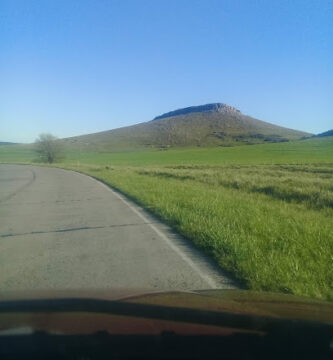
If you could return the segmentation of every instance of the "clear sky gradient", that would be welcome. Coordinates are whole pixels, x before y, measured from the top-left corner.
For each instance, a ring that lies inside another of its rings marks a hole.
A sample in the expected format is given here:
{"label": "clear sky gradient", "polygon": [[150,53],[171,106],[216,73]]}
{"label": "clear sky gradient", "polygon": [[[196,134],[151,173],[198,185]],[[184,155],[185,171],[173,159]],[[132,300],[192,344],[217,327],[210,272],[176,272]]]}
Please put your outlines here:
{"label": "clear sky gradient", "polygon": [[150,120],[159,114],[183,107],[214,102],[223,102],[238,108],[244,113],[275,124],[315,133],[333,128],[333,0],[267,1],[177,0],[0,0],[0,141],[31,142],[42,132],[50,132],[59,137],[65,137],[106,130]]}

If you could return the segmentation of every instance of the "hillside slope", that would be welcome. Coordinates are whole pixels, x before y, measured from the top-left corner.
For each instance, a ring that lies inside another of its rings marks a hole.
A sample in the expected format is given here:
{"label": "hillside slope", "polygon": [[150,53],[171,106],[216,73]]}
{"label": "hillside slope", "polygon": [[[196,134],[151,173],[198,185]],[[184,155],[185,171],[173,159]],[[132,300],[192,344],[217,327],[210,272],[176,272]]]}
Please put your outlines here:
{"label": "hillside slope", "polygon": [[333,129],[319,134],[317,135],[315,136],[320,137],[324,137],[333,136]]}
{"label": "hillside slope", "polygon": [[63,139],[64,143],[69,147],[88,148],[98,150],[120,150],[142,148],[160,148],[198,146],[228,146],[244,144],[251,144],[269,142],[280,142],[299,139],[310,134],[299,131],[288,129],[264,122],[243,114],[235,108],[221,103],[214,103],[205,105],[181,109],[158,116],[153,120],[135,125],[98,133]]}
{"label": "hillside slope", "polygon": [[18,143],[8,142],[1,142],[0,140],[0,146],[7,146],[16,145],[20,145]]}

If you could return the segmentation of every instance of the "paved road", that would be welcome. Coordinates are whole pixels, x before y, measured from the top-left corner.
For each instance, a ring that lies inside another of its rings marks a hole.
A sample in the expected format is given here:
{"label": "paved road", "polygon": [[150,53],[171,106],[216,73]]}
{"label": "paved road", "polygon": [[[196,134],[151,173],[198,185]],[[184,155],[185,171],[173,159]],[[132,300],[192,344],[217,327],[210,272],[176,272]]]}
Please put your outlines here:
{"label": "paved road", "polygon": [[101,183],[87,176],[60,169],[18,165],[0,165],[0,290],[49,289],[119,288],[190,289],[230,288],[234,285],[218,268],[191,246],[189,242],[183,239],[148,214],[141,208],[130,202]]}

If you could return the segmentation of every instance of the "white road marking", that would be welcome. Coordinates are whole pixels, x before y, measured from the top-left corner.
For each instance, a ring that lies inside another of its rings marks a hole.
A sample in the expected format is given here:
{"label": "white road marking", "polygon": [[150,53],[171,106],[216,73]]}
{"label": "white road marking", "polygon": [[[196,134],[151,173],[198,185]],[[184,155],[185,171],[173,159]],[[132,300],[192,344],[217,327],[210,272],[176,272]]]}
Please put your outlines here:
{"label": "white road marking", "polygon": [[[213,289],[219,288],[216,283],[208,274],[203,274],[198,266],[184,253],[162,232],[155,226],[151,224],[149,219],[145,215],[141,213],[126,200],[111,188],[102,182],[95,178],[90,176],[73,170],[69,170],[74,172],[79,175],[91,178],[93,180],[104,187],[124,203],[143,220],[159,235],[159,237],[163,239],[175,253],[183,259],[192,269],[194,271]],[[61,170],[68,171],[68,170],[63,169]]]}

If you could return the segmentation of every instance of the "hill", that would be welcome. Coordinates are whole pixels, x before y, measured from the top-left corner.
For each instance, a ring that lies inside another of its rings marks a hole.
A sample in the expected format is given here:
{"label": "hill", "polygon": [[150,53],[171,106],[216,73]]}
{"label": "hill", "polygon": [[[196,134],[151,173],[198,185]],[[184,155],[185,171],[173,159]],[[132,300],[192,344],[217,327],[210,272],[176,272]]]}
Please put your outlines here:
{"label": "hill", "polygon": [[320,137],[324,137],[333,136],[333,129],[319,134],[317,135],[315,136]]}
{"label": "hill", "polygon": [[6,142],[1,142],[0,140],[0,146],[14,145],[18,145],[18,143]]}
{"label": "hill", "polygon": [[309,136],[310,134],[277,126],[243,114],[237,109],[228,105],[220,103],[216,103],[180,109],[158,116],[153,120],[135,125],[107,131],[64,139],[62,141],[69,147],[99,150],[116,150],[120,151],[141,148],[151,148],[164,149],[172,147],[205,146],[227,146],[273,142],[285,142],[291,140],[297,140]]}

